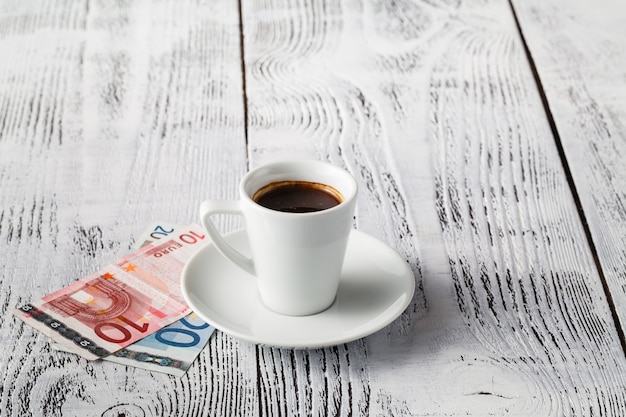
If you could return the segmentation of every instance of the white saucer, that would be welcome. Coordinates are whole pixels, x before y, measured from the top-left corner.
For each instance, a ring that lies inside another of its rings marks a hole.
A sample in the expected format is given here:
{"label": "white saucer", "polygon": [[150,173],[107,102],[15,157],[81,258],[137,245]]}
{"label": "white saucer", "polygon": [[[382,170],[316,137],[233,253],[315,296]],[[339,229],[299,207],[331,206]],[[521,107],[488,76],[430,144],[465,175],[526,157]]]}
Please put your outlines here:
{"label": "white saucer", "polygon": [[[183,295],[192,310],[210,324],[230,335],[255,343],[276,347],[299,348],[316,348],[345,343],[366,336],[383,328],[400,315],[411,301],[415,286],[413,274],[406,261],[387,245],[364,233],[353,230],[350,237],[337,297],[333,305],[323,312],[313,315],[300,317],[286,316],[274,312],[265,307],[259,297],[254,277],[230,263],[211,245],[202,249],[191,258],[183,270],[181,282]],[[246,230],[240,230],[225,236],[227,241],[244,254],[249,254]]]}

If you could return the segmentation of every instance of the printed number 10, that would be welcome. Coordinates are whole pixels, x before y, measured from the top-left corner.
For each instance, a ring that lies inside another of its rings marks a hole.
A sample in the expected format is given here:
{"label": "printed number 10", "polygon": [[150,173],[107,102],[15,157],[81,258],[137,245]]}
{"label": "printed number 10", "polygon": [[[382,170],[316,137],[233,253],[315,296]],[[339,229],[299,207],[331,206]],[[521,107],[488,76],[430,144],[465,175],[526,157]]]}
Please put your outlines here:
{"label": "printed number 10", "polygon": [[[99,323],[95,326],[94,330],[97,335],[104,340],[113,343],[121,344],[131,339],[132,335],[129,330],[117,323],[106,322],[104,323]],[[142,333],[144,333],[148,330],[149,324],[144,322],[141,326],[129,320],[122,316],[119,316],[118,319],[129,325],[131,327]],[[104,328],[105,326],[113,328],[119,331],[122,335],[122,337],[118,339],[112,337],[104,333]]]}

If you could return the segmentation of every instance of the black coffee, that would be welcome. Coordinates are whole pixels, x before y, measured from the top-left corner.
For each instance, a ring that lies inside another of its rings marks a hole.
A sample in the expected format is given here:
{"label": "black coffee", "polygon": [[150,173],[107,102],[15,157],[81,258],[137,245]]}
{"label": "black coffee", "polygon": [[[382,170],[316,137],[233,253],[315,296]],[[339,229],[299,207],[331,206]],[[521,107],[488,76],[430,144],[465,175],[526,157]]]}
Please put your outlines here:
{"label": "black coffee", "polygon": [[253,197],[253,200],[260,205],[270,209],[284,212],[299,213],[304,213],[320,211],[336,206],[342,202],[343,198],[337,190],[330,186],[319,183],[300,181],[282,181],[268,184],[256,192]]}

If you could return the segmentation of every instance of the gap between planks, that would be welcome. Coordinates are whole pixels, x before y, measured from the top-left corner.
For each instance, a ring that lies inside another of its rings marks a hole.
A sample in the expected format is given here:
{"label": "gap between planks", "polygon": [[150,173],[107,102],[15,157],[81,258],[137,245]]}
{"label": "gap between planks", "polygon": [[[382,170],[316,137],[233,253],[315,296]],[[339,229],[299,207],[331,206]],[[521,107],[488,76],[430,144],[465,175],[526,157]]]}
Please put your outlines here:
{"label": "gap between planks", "polygon": [[537,68],[526,40],[512,0],[508,0],[509,5],[532,73],[536,84],[537,88],[554,140],[564,171],[569,188],[572,194],[573,198],[586,238],[588,244],[593,257],[614,323],[621,345],[623,353],[626,355],[626,339],[616,307],[615,303],[609,288],[592,234],[588,224],[584,209],[573,178],[551,108],[541,81]]}
{"label": "gap between planks", "polygon": [[247,95],[246,72],[244,33],[243,5],[242,4],[243,0],[238,0],[239,26],[240,48],[240,58],[242,82],[242,91],[244,126],[244,136],[246,151],[246,171],[250,171],[250,157],[248,133],[249,118],[248,115],[248,100]]}

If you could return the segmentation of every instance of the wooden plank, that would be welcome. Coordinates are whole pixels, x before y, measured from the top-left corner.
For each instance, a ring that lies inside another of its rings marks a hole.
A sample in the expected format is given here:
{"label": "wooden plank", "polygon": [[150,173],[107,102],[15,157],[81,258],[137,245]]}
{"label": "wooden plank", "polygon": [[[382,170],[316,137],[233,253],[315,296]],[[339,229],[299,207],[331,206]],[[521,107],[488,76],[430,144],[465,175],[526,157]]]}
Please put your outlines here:
{"label": "wooden plank", "polygon": [[263,352],[259,358],[265,415],[309,414],[394,415],[588,415],[622,416],[625,412],[626,362],[599,279],[508,2],[493,0],[480,2],[386,2],[260,1],[243,3],[250,154],[252,166],[280,157],[306,157],[330,161],[351,170],[362,187],[356,226],[392,244],[407,259],[416,274],[418,289],[413,303],[400,320],[374,336],[339,348],[341,361],[335,362],[338,348],[312,352]]}
{"label": "wooden plank", "polygon": [[[92,363],[50,349],[48,340],[11,317],[12,308],[58,289],[124,255],[134,240],[151,221],[197,222],[197,208],[204,198],[235,198],[236,185],[246,168],[238,2],[211,1],[59,2],[44,5],[37,1],[0,2],[0,129],[0,305],[2,309],[0,339],[5,347],[0,353],[0,415],[42,415],[200,415],[253,414],[256,409],[256,348],[217,334],[184,379],[179,379],[107,363]],[[223,227],[240,227],[233,220]]]}
{"label": "wooden plank", "polygon": [[615,0],[587,1],[578,0],[567,3],[566,9],[559,1],[513,2],[546,95],[572,175],[612,299],[621,324],[622,336],[626,331],[626,211],[624,207],[626,188],[626,109],[626,28],[624,24],[626,9],[623,2]]}

